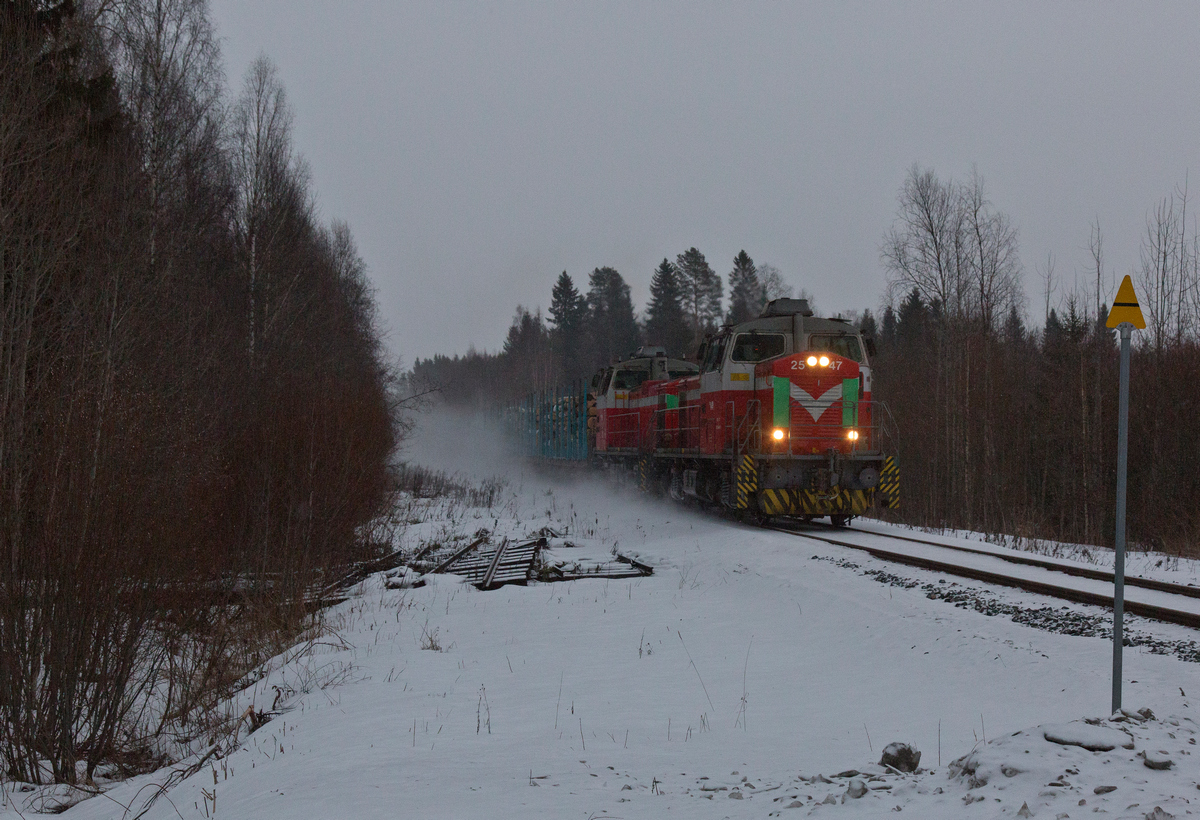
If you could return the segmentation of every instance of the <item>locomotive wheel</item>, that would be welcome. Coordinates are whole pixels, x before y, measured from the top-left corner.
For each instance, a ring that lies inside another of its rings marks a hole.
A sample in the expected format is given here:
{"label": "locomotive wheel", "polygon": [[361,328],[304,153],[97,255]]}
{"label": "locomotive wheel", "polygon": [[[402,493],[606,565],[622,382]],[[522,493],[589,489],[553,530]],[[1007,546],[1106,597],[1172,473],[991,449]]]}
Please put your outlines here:
{"label": "locomotive wheel", "polygon": [[830,515],[831,522],[834,527],[846,527],[849,523],[852,517],[849,515],[842,514],[838,515]]}
{"label": "locomotive wheel", "polygon": [[770,523],[770,519],[758,510],[753,508],[736,510],[736,516],[738,521],[747,525],[759,527],[766,526]]}

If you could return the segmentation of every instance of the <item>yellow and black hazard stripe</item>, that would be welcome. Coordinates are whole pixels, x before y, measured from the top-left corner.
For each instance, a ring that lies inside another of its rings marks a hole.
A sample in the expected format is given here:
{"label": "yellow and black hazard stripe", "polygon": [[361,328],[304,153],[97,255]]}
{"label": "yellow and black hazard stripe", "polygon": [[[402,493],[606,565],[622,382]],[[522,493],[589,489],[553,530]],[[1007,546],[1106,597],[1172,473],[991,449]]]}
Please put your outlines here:
{"label": "yellow and black hazard stripe", "polygon": [[844,489],[834,492],[820,492],[812,490],[784,489],[764,489],[759,495],[759,505],[763,513],[770,515],[819,515],[842,514],[861,516],[873,505],[874,489],[856,490]]}
{"label": "yellow and black hazard stripe", "polygon": [[899,469],[894,457],[888,455],[884,460],[883,467],[880,474],[879,491],[884,498],[884,506],[889,509],[898,509],[900,502],[900,478]]}
{"label": "yellow and black hazard stripe", "polygon": [[735,501],[734,505],[736,509],[747,509],[751,504],[751,500],[758,488],[757,471],[753,457],[749,455],[743,455],[740,460],[735,470]]}
{"label": "yellow and black hazard stripe", "polygon": [[639,489],[643,491],[650,491],[652,484],[652,466],[651,459],[646,456],[642,456],[637,463],[637,473],[639,485]]}

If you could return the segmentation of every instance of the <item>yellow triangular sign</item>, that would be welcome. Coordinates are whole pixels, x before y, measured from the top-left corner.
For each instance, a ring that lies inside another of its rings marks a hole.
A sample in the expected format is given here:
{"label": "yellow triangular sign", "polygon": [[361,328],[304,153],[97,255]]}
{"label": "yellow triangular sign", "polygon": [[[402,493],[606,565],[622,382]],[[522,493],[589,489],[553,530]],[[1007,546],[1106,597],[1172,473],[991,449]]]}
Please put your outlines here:
{"label": "yellow triangular sign", "polygon": [[1116,328],[1122,323],[1129,323],[1138,329],[1144,329],[1146,326],[1130,276],[1126,274],[1119,288],[1107,318],[1107,328]]}

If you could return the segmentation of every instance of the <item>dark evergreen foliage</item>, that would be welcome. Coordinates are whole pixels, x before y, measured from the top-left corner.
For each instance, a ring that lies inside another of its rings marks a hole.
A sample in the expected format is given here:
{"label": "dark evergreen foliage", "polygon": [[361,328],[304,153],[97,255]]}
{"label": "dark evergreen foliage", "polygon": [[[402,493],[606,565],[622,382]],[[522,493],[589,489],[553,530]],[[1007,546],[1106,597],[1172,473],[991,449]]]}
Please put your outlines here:
{"label": "dark evergreen foliage", "polygon": [[879,338],[880,350],[889,349],[895,345],[897,336],[897,330],[898,322],[896,313],[890,304],[885,309],[882,318],[880,340]]}
{"label": "dark evergreen foliage", "polygon": [[550,335],[545,326],[539,310],[532,313],[519,305],[503,347],[502,357],[505,363],[505,377],[510,383],[524,385],[527,390],[539,390],[549,386],[555,381],[555,374]]}
{"label": "dark evergreen foliage", "polygon": [[593,368],[600,367],[630,355],[640,345],[640,335],[628,285],[617,271],[610,267],[595,268],[589,277],[589,290],[587,296],[588,313],[587,322],[589,345],[588,353]]}
{"label": "dark evergreen foliage", "polygon": [[549,313],[553,328],[549,332],[561,378],[569,381],[589,375],[583,348],[585,323],[587,316],[587,300],[579,293],[567,271],[562,271],[553,288]]}
{"label": "dark evergreen foliage", "polygon": [[664,258],[652,276],[650,287],[650,300],[646,308],[645,337],[647,344],[664,346],[671,357],[686,357],[695,352],[690,344],[692,337],[684,311],[678,272],[669,259]]}
{"label": "dark evergreen foliage", "polygon": [[860,331],[865,338],[877,340],[878,334],[878,327],[874,316],[869,309],[865,309],[860,318],[858,326]]}
{"label": "dark evergreen foliage", "polygon": [[697,248],[693,247],[677,256],[675,265],[678,272],[684,309],[692,335],[693,347],[697,347],[705,335],[715,330],[721,318],[722,283],[720,278],[708,264],[703,254]]}
{"label": "dark evergreen foliage", "polygon": [[926,329],[929,311],[923,303],[919,292],[915,287],[902,303],[897,316],[896,334],[897,340],[901,345],[915,345],[923,338]]}
{"label": "dark evergreen foliage", "polygon": [[757,275],[757,271],[753,261],[743,249],[733,260],[733,268],[729,274],[730,300],[729,310],[726,316],[726,323],[737,324],[758,316],[764,303],[764,291]]}

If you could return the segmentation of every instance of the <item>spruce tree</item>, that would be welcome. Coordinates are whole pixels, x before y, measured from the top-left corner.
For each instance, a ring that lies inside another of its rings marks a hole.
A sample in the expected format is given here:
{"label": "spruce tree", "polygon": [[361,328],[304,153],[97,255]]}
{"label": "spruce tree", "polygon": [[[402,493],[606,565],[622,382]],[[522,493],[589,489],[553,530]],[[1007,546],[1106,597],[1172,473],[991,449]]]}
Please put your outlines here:
{"label": "spruce tree", "polygon": [[1021,316],[1016,305],[1012,305],[1004,325],[1003,332],[1003,337],[1006,342],[1015,346],[1019,345],[1025,340],[1025,331]]}
{"label": "spruce tree", "polygon": [[682,294],[682,301],[692,334],[693,344],[698,345],[706,333],[713,331],[721,317],[722,280],[708,264],[703,254],[697,248],[693,247],[678,255],[676,262]]}
{"label": "spruce tree", "polygon": [[548,334],[539,309],[532,313],[518,304],[513,321],[503,346],[502,364],[508,380],[512,383],[526,385],[534,390],[543,389],[554,383],[553,367]]}
{"label": "spruce tree", "polygon": [[897,316],[896,336],[899,343],[905,347],[914,346],[919,343],[924,335],[931,311],[922,301],[919,289],[914,287],[909,294],[901,304]]}
{"label": "spruce tree", "polygon": [[737,324],[758,316],[761,311],[763,302],[763,289],[759,281],[756,268],[753,261],[743,249],[733,260],[733,268],[729,275],[730,295],[730,303],[726,321],[731,324]]}
{"label": "spruce tree", "polygon": [[686,356],[693,352],[689,345],[692,335],[688,326],[682,302],[682,296],[677,269],[665,257],[652,276],[645,328],[646,343],[665,347],[669,356],[676,357]]}
{"label": "spruce tree", "polygon": [[859,332],[866,338],[876,339],[878,333],[878,326],[875,318],[869,308],[863,311],[858,324]]}
{"label": "spruce tree", "polygon": [[563,271],[553,287],[551,304],[549,308],[550,322],[553,326],[550,332],[550,339],[561,375],[566,379],[571,380],[585,376],[587,368],[582,355],[583,347],[586,343],[584,334],[587,305],[586,299],[579,293],[567,272]]}
{"label": "spruce tree", "polygon": [[640,334],[632,303],[629,286],[615,269],[609,267],[595,268],[589,277],[589,291],[587,297],[587,328],[592,354],[592,366],[603,366],[627,356],[635,350],[640,340]]}
{"label": "spruce tree", "polygon": [[885,309],[882,317],[881,328],[881,332],[878,344],[881,351],[893,349],[896,343],[897,335],[898,321],[896,312],[890,304]]}

